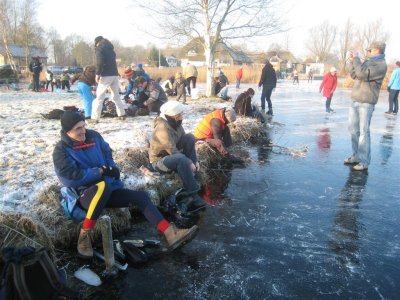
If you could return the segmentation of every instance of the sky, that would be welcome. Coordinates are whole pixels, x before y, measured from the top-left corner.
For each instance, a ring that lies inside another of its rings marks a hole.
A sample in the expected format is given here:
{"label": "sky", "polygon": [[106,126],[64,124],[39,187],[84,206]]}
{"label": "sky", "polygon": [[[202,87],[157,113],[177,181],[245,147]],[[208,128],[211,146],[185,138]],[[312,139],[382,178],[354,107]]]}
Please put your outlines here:
{"label": "sky", "polygon": [[[137,28],[146,27],[147,20],[140,11],[132,5],[132,0],[114,0],[111,5],[109,0],[69,0],[66,5],[61,5],[59,1],[49,0],[39,0],[38,15],[40,24],[46,29],[54,27],[64,39],[68,34],[78,34],[92,41],[96,36],[101,35],[111,40],[118,40],[125,46],[141,45],[146,46],[149,42],[161,47],[166,45],[166,40],[158,40],[147,35]],[[364,0],[355,0],[351,1],[343,0],[328,1],[316,0],[304,0],[300,1],[290,0],[276,2],[283,3],[282,7],[286,20],[285,24],[291,28],[289,32],[289,48],[295,55],[300,56],[307,54],[305,45],[310,28],[318,25],[327,20],[333,25],[342,27],[349,17],[356,26],[362,26],[378,19],[382,20],[385,30],[390,33],[391,37],[387,44],[387,57],[389,61],[400,59],[400,26],[398,26],[398,13],[394,6],[393,1],[383,0],[370,4]],[[248,48],[256,50],[268,50],[270,43],[276,43],[283,44],[284,38],[282,33],[248,41]]]}

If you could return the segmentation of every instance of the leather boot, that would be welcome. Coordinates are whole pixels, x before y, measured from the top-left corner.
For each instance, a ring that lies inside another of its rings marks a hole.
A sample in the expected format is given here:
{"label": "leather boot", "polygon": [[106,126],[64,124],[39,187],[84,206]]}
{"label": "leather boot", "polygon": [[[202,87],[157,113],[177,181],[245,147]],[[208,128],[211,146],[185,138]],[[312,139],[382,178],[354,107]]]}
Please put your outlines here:
{"label": "leather boot", "polygon": [[77,248],[78,252],[78,256],[85,259],[89,259],[93,257],[93,250],[90,237],[90,229],[84,230],[86,229],[81,229],[80,232]]}
{"label": "leather boot", "polygon": [[195,225],[188,229],[181,229],[177,228],[174,224],[170,224],[170,226],[165,230],[164,234],[169,246],[169,248],[171,251],[176,249],[182,246],[192,240],[195,236],[198,230],[198,226],[196,225]]}

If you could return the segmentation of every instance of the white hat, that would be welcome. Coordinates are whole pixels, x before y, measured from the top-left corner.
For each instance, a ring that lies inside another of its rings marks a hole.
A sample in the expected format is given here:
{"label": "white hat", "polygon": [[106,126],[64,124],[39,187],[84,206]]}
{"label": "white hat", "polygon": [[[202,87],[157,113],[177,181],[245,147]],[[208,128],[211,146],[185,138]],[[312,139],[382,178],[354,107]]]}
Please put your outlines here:
{"label": "white hat", "polygon": [[160,110],[161,114],[169,116],[174,116],[183,113],[184,109],[185,111],[185,106],[179,102],[177,101],[168,101],[160,107]]}
{"label": "white hat", "polygon": [[331,67],[330,72],[337,72],[337,69],[335,67]]}

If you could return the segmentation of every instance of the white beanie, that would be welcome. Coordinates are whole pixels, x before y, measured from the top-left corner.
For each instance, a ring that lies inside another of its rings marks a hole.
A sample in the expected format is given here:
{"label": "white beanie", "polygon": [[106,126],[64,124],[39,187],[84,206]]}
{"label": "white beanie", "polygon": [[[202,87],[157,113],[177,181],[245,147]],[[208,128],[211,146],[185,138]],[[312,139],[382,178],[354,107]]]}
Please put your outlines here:
{"label": "white beanie", "polygon": [[160,113],[163,115],[171,116],[175,116],[182,113],[185,109],[185,106],[179,102],[177,101],[168,101],[160,107]]}
{"label": "white beanie", "polygon": [[330,72],[337,72],[336,68],[335,67],[331,67]]}

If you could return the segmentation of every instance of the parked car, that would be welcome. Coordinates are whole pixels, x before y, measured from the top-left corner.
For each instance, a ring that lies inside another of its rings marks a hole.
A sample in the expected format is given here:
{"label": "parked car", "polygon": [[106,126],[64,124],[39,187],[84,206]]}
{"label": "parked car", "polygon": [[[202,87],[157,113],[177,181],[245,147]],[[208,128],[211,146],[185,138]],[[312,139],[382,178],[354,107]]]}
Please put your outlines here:
{"label": "parked car", "polygon": [[62,66],[47,66],[47,69],[51,71],[54,75],[59,75],[63,73],[64,67]]}
{"label": "parked car", "polygon": [[69,67],[64,67],[63,71],[65,71],[69,74],[74,74],[83,72],[83,68],[82,67],[72,66],[67,66]]}
{"label": "parked car", "polygon": [[14,70],[10,64],[3,64],[5,65],[0,65],[0,83],[11,83],[18,82],[19,80],[20,69],[18,65],[16,65],[16,70]]}

